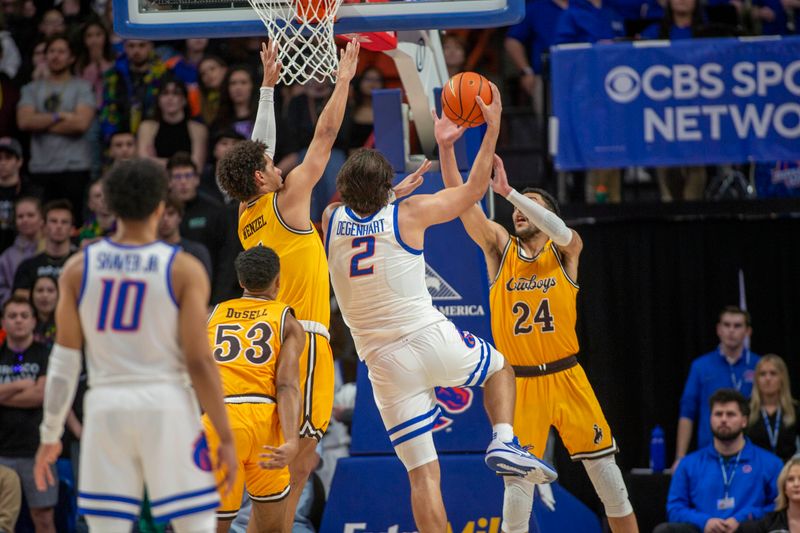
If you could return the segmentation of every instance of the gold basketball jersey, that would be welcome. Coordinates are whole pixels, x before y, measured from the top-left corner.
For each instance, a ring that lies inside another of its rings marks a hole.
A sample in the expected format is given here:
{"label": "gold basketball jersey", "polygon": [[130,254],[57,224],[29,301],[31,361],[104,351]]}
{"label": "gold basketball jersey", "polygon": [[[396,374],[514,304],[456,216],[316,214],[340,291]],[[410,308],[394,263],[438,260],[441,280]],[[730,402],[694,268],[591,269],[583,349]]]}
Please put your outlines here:
{"label": "gold basketball jersey", "polygon": [[490,290],[490,301],[492,332],[496,347],[512,365],[538,365],[552,362],[577,353],[579,346],[575,330],[576,316],[576,298],[579,287],[567,275],[562,265],[559,253],[552,241],[548,241],[539,256],[533,259],[522,256],[519,240],[513,236],[507,245],[502,258],[498,274]]}
{"label": "gold basketball jersey", "polygon": [[260,244],[274,250],[280,258],[280,276],[277,300],[290,305],[296,314],[296,319],[317,322],[328,328],[330,327],[330,292],[327,260],[322,240],[313,226],[308,230],[296,230],[287,225],[281,218],[277,208],[277,193],[268,193],[249,203],[239,219],[238,229],[240,241],[246,250]]}
{"label": "gold basketball jersey", "polygon": [[214,358],[218,365],[225,396],[240,396],[253,395],[266,396],[276,401],[276,367],[283,338],[286,315],[291,312],[290,307],[280,302],[254,297],[243,297],[222,302],[215,307],[209,319],[207,331]]}

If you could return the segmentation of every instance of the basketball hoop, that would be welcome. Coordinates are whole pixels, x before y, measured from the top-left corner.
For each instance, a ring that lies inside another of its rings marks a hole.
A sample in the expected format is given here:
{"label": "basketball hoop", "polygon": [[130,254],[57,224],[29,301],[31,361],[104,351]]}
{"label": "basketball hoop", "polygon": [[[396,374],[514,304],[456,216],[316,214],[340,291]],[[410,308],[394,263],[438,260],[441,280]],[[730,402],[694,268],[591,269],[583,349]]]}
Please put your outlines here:
{"label": "basketball hoop", "polygon": [[322,82],[328,80],[335,81],[334,73],[338,67],[337,48],[334,39],[334,28],[335,16],[343,0],[248,0],[266,28],[269,36],[277,45],[279,50],[279,58],[283,64],[280,79],[285,84],[297,83],[304,84],[311,80]]}

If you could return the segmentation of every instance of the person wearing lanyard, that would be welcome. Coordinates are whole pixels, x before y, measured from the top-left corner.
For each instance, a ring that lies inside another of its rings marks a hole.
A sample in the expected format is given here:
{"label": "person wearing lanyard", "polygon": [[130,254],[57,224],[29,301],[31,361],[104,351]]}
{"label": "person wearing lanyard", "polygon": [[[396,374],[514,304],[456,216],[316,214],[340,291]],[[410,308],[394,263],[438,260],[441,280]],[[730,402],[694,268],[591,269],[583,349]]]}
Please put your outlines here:
{"label": "person wearing lanyard", "polygon": [[747,433],[754,444],[772,452],[785,461],[796,453],[798,432],[796,421],[796,402],[792,397],[788,369],[783,359],[773,353],[762,357],[756,366],[754,386],[750,403],[751,409]]}
{"label": "person wearing lanyard", "polygon": [[783,464],[775,455],[752,444],[744,435],[749,412],[749,404],[742,394],[733,388],[717,390],[710,398],[710,424],[713,437],[712,444],[687,455],[679,464],[671,482],[667,505],[668,523],[658,525],[653,533],[734,533],[741,522],[760,518],[773,509],[777,491],[777,479]]}
{"label": "person wearing lanyard", "polygon": [[715,391],[722,388],[732,388],[740,392],[748,399],[751,395],[755,365],[760,357],[749,350],[745,343],[752,333],[750,316],[748,312],[734,306],[727,306],[720,312],[716,330],[720,343],[716,350],[701,356],[693,361],[680,403],[680,415],[677,432],[675,461],[672,468],[674,472],[678,463],[688,452],[695,425],[697,425],[697,450],[710,445],[712,440],[711,429],[707,422],[710,414],[708,400]]}

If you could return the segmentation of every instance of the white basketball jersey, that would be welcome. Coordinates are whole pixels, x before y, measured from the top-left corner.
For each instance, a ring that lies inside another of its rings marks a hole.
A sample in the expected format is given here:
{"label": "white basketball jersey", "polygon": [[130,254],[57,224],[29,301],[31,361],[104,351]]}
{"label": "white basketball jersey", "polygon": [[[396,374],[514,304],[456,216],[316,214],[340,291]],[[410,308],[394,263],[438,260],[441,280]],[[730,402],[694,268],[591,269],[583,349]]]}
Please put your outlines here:
{"label": "white basketball jersey", "polygon": [[83,280],[78,302],[90,386],[111,383],[170,381],[186,382],[188,378],[184,356],[178,341],[178,309],[171,283],[171,266],[178,249],[161,241],[139,246],[123,245],[105,239],[90,245],[85,249]]}
{"label": "white basketball jersey", "polygon": [[347,207],[341,206],[334,211],[329,221],[326,246],[332,283],[344,320],[351,331],[359,357],[363,359],[383,346],[439,321],[448,319],[434,308],[425,281],[425,262],[422,250],[413,249],[404,243],[398,230],[398,207],[391,204],[365,219],[360,217]]}

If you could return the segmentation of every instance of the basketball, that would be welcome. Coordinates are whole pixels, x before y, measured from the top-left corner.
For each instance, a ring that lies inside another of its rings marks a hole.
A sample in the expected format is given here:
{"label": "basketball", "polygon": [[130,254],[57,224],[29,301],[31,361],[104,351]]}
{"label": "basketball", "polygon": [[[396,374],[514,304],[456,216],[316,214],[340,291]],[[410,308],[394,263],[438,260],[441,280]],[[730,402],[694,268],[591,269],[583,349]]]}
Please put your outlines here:
{"label": "basketball", "polygon": [[463,72],[455,75],[449,79],[442,92],[442,108],[445,115],[457,125],[469,128],[481,125],[485,122],[481,109],[476,100],[476,96],[480,95],[483,101],[488,105],[492,100],[492,93],[489,80],[476,72]]}

